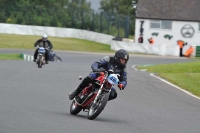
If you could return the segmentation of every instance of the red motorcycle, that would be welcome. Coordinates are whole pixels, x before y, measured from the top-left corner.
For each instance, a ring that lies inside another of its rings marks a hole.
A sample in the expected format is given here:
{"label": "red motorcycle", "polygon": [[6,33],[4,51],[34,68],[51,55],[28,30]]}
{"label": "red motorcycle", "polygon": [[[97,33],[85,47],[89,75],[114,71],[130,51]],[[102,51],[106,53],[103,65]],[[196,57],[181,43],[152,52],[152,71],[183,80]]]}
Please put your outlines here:
{"label": "red motorcycle", "polygon": [[115,84],[119,84],[119,78],[118,80],[119,74],[113,74],[113,71],[107,71],[105,72],[99,72],[100,76],[96,78],[94,83],[89,85],[88,87],[84,88],[82,92],[77,96],[73,99],[70,109],[70,113],[73,115],[76,115],[82,110],[89,113],[87,114],[88,119],[92,120],[96,118],[103,110],[106,105],[110,95],[111,89]]}

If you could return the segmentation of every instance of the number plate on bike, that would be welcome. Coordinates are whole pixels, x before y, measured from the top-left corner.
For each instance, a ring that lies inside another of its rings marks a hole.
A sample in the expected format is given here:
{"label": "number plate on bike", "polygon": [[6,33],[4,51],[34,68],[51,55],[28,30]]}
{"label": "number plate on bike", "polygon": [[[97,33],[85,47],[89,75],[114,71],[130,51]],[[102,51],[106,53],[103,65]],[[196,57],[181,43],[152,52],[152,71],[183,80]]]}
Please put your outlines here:
{"label": "number plate on bike", "polygon": [[45,51],[46,50],[42,47],[39,47],[38,52],[40,53],[44,53]]}
{"label": "number plate on bike", "polygon": [[112,74],[111,73],[108,77],[108,82],[111,84],[118,84],[119,80],[117,76],[118,75]]}

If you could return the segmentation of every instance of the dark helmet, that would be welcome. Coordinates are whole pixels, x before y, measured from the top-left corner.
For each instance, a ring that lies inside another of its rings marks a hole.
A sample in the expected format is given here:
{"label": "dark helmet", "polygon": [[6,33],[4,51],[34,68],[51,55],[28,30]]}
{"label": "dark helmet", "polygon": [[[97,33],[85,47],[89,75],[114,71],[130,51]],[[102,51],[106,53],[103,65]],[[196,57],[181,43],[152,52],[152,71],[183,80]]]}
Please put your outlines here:
{"label": "dark helmet", "polygon": [[[118,64],[122,67],[125,67],[129,59],[129,54],[127,53],[128,52],[123,49],[119,49],[121,50],[116,51],[114,58],[117,63]],[[123,59],[125,59],[126,60],[124,64],[121,63],[120,58]]]}

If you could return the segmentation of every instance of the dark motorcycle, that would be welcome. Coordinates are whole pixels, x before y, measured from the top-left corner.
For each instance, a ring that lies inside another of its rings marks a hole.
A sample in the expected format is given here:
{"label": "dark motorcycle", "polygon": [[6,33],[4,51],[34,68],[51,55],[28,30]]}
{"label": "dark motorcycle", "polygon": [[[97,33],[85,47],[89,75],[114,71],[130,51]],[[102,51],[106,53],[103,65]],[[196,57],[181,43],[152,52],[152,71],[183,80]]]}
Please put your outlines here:
{"label": "dark motorcycle", "polygon": [[62,59],[58,56],[57,55],[53,50],[49,50],[49,61],[53,61],[62,62]]}
{"label": "dark motorcycle", "polygon": [[45,48],[43,47],[38,47],[38,54],[36,62],[38,64],[38,68],[42,68],[42,65],[46,64],[45,63]]}
{"label": "dark motorcycle", "polygon": [[87,115],[88,119],[92,120],[96,118],[103,110],[106,105],[109,98],[110,93],[112,88],[115,84],[119,84],[119,80],[118,78],[119,74],[112,74],[113,71],[107,71],[99,73],[100,76],[96,78],[94,83],[89,85],[88,87],[84,88],[82,92],[77,96],[73,99],[70,109],[70,113],[73,115],[76,115],[82,110],[89,113]]}

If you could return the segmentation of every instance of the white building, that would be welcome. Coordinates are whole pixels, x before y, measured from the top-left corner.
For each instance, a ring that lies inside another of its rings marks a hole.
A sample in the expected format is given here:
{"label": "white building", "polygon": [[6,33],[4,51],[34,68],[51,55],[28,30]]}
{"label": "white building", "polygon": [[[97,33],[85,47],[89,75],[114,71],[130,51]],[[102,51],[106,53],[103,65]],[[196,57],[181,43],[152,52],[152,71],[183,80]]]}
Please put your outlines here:
{"label": "white building", "polygon": [[[185,51],[189,45],[200,45],[200,0],[138,0],[136,16],[135,41],[138,42],[138,37],[139,39],[140,34],[143,34],[144,44],[148,44],[149,43],[147,39],[151,38],[152,37],[155,41],[155,45],[159,46],[160,45],[165,45],[168,47],[172,47],[177,46],[177,41],[179,40],[183,40],[183,41],[188,43],[188,45],[184,47]],[[143,33],[141,29],[141,25],[142,25],[143,31]],[[167,37],[171,37],[171,39],[169,38],[165,38]]]}

